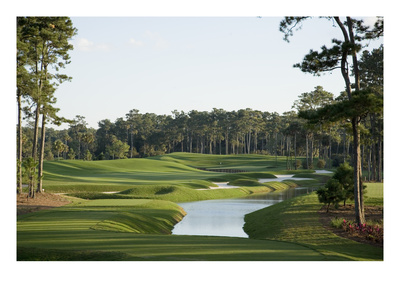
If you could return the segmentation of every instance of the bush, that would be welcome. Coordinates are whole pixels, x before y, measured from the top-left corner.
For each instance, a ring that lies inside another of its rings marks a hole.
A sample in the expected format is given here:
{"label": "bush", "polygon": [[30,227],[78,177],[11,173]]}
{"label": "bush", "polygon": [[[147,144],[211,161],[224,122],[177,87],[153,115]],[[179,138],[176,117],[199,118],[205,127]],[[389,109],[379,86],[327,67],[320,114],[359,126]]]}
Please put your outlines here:
{"label": "bush", "polygon": [[302,161],[301,160],[297,160],[296,159],[295,164],[296,169],[299,169],[302,165]]}
{"label": "bush", "polygon": [[374,226],[366,224],[367,223],[362,224],[358,224],[354,222],[343,219],[342,223],[342,227],[345,231],[357,236],[364,237],[369,240],[372,240],[378,243],[383,243],[383,228],[377,225]]}
{"label": "bush", "polygon": [[338,180],[343,187],[345,191],[345,196],[343,200],[344,201],[344,205],[345,207],[346,200],[351,198],[354,194],[354,185],[353,172],[353,168],[347,163],[343,163],[337,168],[332,178]]}
{"label": "bush", "polygon": [[321,169],[325,167],[326,163],[325,160],[319,159],[321,160],[318,160],[317,164],[317,168]]}
{"label": "bush", "polygon": [[303,169],[313,169],[313,163],[309,162],[308,168],[307,167],[307,160],[303,160],[302,163],[302,165]]}
{"label": "bush", "polygon": [[317,190],[317,194],[318,196],[319,202],[323,203],[327,205],[327,213],[329,210],[329,208],[331,204],[335,205],[336,209],[338,207],[338,203],[344,199],[345,197],[345,191],[342,184],[337,180],[332,178],[331,177],[325,185],[325,186]]}
{"label": "bush", "polygon": [[98,160],[104,160],[105,158],[105,156],[103,152],[102,152],[95,158]]}
{"label": "bush", "polygon": [[92,155],[90,151],[88,149],[84,155],[84,156],[83,160],[90,161],[92,160]]}
{"label": "bush", "polygon": [[335,218],[331,220],[331,226],[335,228],[342,228],[343,224],[343,220],[336,217]]}

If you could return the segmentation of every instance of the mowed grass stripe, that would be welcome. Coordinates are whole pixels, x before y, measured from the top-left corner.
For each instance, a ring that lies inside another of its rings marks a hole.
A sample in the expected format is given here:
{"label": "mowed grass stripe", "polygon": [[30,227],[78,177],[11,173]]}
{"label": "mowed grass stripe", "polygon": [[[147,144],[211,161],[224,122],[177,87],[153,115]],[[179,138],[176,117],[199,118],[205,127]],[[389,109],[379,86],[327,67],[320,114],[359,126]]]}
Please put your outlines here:
{"label": "mowed grass stripe", "polygon": [[[326,258],[317,252],[300,245],[271,241],[260,241],[240,238],[178,236],[165,235],[167,226],[170,230],[181,216],[182,211],[179,206],[174,203],[162,200],[132,199],[104,199],[102,200],[79,200],[74,204],[69,206],[22,216],[18,219],[18,237],[19,257],[24,260],[41,259],[73,260],[86,259],[106,260],[114,258],[118,260],[206,260],[227,261],[242,260],[246,261],[257,260],[322,260]],[[33,254],[28,255],[31,249]],[[46,249],[50,250],[47,255]],[[143,218],[147,218],[145,223]]]}
{"label": "mowed grass stripe", "polygon": [[383,250],[382,248],[359,243],[354,241],[337,236],[327,229],[325,229],[319,221],[319,216],[318,211],[321,205],[315,192],[311,194],[297,197],[254,212],[245,216],[245,220],[244,231],[252,238],[285,241],[300,244],[315,250],[328,257],[339,257],[344,260],[383,260]]}

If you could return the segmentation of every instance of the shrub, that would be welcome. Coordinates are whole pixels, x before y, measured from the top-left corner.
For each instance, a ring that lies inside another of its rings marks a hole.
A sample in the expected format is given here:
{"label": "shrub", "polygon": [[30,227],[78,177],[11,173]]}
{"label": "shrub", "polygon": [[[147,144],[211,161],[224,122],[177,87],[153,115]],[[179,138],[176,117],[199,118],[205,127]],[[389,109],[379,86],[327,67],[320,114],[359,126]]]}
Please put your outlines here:
{"label": "shrub", "polygon": [[325,160],[320,159],[319,161],[318,159],[317,166],[317,167],[321,169],[325,167],[326,163]]}
{"label": "shrub", "polygon": [[331,220],[331,226],[335,228],[342,228],[343,224],[343,220],[336,217],[335,218]]}
{"label": "shrub", "polygon": [[[337,168],[332,178],[338,180],[343,187],[345,191],[345,196],[343,200],[343,203],[345,207],[345,204],[347,199],[351,199],[354,195],[354,187],[353,168],[347,163],[343,163]],[[363,189],[364,197],[366,197],[366,187],[367,186],[363,185]]]}
{"label": "shrub", "polygon": [[317,194],[318,196],[319,202],[323,203],[327,205],[327,213],[329,210],[330,204],[334,204],[336,208],[338,207],[338,203],[344,199],[345,195],[345,190],[343,189],[343,185],[337,180],[332,178],[331,177],[325,185],[325,186],[317,190]]}
{"label": "shrub", "polygon": [[83,159],[87,161],[91,161],[92,159],[92,155],[90,151],[88,149],[84,155],[84,158]]}
{"label": "shrub", "polygon": [[342,223],[342,227],[345,231],[357,236],[364,237],[369,240],[372,240],[378,243],[383,243],[383,228],[378,225],[369,225],[365,223],[363,224],[358,224],[354,222],[343,219]]}
{"label": "shrub", "polygon": [[296,159],[295,164],[296,169],[299,169],[302,165],[302,161],[301,160],[297,160]]}
{"label": "shrub", "polygon": [[307,167],[307,160],[303,160],[302,163],[303,170],[304,169],[309,169],[313,169],[313,163],[311,162],[309,162],[308,168]]}

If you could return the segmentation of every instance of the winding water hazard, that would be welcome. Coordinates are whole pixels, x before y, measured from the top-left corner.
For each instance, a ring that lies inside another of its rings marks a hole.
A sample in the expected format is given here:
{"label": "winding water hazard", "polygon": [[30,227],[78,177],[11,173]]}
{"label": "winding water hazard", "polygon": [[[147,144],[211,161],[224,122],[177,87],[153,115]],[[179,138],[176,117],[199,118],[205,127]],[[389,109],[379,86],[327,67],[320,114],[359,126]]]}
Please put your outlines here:
{"label": "winding water hazard", "polygon": [[[300,187],[277,192],[258,194],[253,195],[243,198],[211,200],[198,201],[194,202],[178,203],[187,213],[183,220],[174,227],[172,234],[177,235],[192,235],[215,236],[240,237],[249,237],[243,230],[244,220],[244,215],[294,197],[312,192],[315,189],[311,187]],[[297,178],[291,173],[286,175],[276,175],[277,178],[267,179],[258,179],[262,183],[275,181],[292,180],[310,180],[310,178]],[[211,188],[238,188],[238,186],[231,186],[225,183],[214,183],[219,186]],[[315,173],[327,173],[331,171],[320,170]]]}
{"label": "winding water hazard", "polygon": [[192,235],[215,236],[240,237],[249,237],[243,230],[244,220],[245,215],[254,211],[264,208],[293,197],[311,192],[313,188],[295,188],[277,192],[258,194],[243,198],[198,201],[194,202],[178,203],[187,213],[181,222],[176,225],[172,232],[175,235]]}

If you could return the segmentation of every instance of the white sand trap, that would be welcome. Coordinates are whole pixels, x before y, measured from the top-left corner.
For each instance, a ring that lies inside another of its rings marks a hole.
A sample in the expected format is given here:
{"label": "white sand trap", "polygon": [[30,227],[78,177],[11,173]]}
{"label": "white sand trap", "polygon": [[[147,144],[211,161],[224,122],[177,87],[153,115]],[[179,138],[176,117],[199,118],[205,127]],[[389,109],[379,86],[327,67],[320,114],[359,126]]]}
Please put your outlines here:
{"label": "white sand trap", "polygon": [[270,182],[280,182],[286,180],[314,180],[311,178],[293,178],[294,174],[287,174],[285,175],[274,175],[278,178],[259,179],[260,184],[261,183]]}
{"label": "white sand trap", "polygon": [[[294,174],[286,174],[284,175],[276,175],[275,174],[276,178],[261,179],[257,180],[261,183],[270,182],[280,182],[286,180],[316,180],[312,178],[293,178]],[[217,187],[210,187],[207,189],[222,189],[235,188],[239,188],[241,187],[237,186],[228,185],[228,182],[218,182],[220,183],[212,182],[215,184],[219,186]],[[324,174],[328,173],[332,173],[331,171],[323,170],[316,170],[315,173]],[[199,190],[208,190],[206,189],[196,189]]]}
{"label": "white sand trap", "polygon": [[332,173],[333,173],[333,172],[325,170],[315,170],[315,173],[323,174]]}
{"label": "white sand trap", "polygon": [[213,184],[219,185],[216,187],[210,187],[207,189],[198,189],[196,190],[200,190],[217,189],[224,189],[235,188],[239,188],[241,187],[237,186],[228,185],[228,182],[213,182]]}

